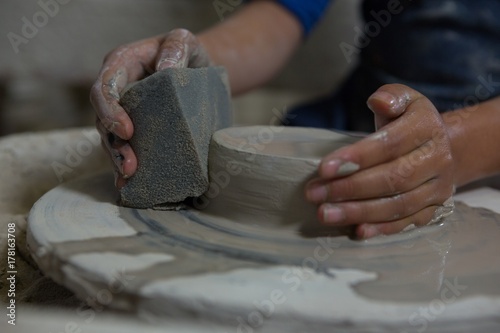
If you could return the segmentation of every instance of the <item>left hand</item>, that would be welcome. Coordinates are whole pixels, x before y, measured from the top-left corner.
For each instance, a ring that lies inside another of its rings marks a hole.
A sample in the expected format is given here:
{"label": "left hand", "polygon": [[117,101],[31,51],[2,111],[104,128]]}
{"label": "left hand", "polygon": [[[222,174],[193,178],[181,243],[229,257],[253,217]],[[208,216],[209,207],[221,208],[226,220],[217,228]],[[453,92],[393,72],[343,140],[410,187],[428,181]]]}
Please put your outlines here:
{"label": "left hand", "polygon": [[368,100],[367,105],[374,112],[377,132],[356,143],[334,151],[323,159],[318,170],[319,177],[310,181],[306,187],[306,197],[308,201],[318,205],[318,218],[323,224],[335,226],[357,225],[356,234],[358,238],[366,239],[377,235],[398,233],[410,225],[421,226],[428,224],[445,201],[452,196],[454,189],[454,166],[449,136],[442,118],[433,105],[425,96],[406,86],[397,84],[381,86]]}

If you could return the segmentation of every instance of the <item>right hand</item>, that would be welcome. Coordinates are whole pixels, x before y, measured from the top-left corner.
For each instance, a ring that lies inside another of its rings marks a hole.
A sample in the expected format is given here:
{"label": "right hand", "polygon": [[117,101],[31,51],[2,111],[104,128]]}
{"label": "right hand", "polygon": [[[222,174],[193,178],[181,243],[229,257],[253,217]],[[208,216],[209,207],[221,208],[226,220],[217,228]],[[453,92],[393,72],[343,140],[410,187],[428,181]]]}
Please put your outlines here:
{"label": "right hand", "polygon": [[103,146],[113,161],[115,172],[115,185],[121,189],[126,183],[127,178],[131,177],[136,171],[138,165],[136,156],[128,142],[134,134],[134,128],[132,122],[125,110],[119,105],[120,93],[127,84],[141,79],[155,72],[168,68],[203,67],[211,65],[211,60],[199,40],[189,31],[182,29],[175,29],[165,35],[151,38],[118,47],[106,56],[97,79],[92,88],[90,98],[97,115],[96,127],[100,134]]}

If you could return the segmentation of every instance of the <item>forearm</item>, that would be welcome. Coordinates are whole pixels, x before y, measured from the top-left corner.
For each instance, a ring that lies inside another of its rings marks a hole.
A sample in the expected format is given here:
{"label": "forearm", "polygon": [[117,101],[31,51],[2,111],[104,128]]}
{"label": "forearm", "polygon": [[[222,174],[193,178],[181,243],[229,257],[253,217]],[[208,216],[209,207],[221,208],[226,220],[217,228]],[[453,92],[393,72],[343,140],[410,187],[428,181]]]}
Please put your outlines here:
{"label": "forearm", "polygon": [[453,157],[455,161],[455,184],[457,187],[478,179],[486,177],[500,172],[500,98],[496,98],[486,102],[482,103],[475,106],[445,113],[443,117],[447,127],[451,142]]}
{"label": "forearm", "polygon": [[233,94],[238,94],[256,87],[270,80],[286,63],[296,49],[300,44],[302,37],[302,31],[299,21],[285,9],[272,1],[253,1],[247,5],[239,12],[212,28],[198,35],[199,39],[216,65],[224,65],[228,71]]}

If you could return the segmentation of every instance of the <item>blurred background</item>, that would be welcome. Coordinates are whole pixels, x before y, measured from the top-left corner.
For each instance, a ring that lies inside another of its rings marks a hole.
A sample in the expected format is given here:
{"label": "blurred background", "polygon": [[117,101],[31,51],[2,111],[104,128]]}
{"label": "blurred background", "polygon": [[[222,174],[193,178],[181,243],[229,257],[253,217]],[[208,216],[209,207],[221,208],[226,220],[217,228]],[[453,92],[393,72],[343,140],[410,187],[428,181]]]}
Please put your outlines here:
{"label": "blurred background", "polygon": [[[94,124],[94,113],[89,101],[89,90],[98,73],[104,56],[115,47],[181,27],[198,32],[226,18],[239,7],[231,5],[240,1],[215,0],[1,0],[0,9],[0,136],[18,132],[35,131],[90,125]],[[353,28],[359,19],[357,9],[359,0],[336,0],[327,15],[281,75],[264,87],[243,96],[234,99],[235,121],[236,125],[269,124],[273,117],[272,110],[289,108],[299,102],[327,93],[337,85],[349,71],[349,65],[338,45],[342,42],[352,43],[354,33]],[[217,4],[224,4],[232,10],[221,11]]]}

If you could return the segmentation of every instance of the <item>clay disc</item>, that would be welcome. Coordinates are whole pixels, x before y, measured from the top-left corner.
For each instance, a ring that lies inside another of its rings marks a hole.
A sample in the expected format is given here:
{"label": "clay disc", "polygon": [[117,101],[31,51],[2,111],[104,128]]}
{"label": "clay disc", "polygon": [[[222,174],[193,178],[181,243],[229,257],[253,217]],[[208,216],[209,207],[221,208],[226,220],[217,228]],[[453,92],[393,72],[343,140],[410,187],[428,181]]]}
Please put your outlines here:
{"label": "clay disc", "polygon": [[500,319],[500,242],[500,216],[484,209],[475,209],[459,203],[456,212],[442,223],[394,236],[383,237],[361,242],[342,237],[303,238],[296,224],[262,226],[258,224],[240,223],[194,210],[171,212],[125,208],[117,205],[118,196],[110,173],[102,173],[61,185],[44,195],[34,206],[29,217],[28,241],[33,257],[44,272],[91,304],[129,311],[149,319],[162,320],[174,317],[222,323],[227,326],[227,332],[250,332],[266,329],[273,332],[308,331],[377,332],[416,332],[425,327],[426,332],[491,332],[498,330]]}

